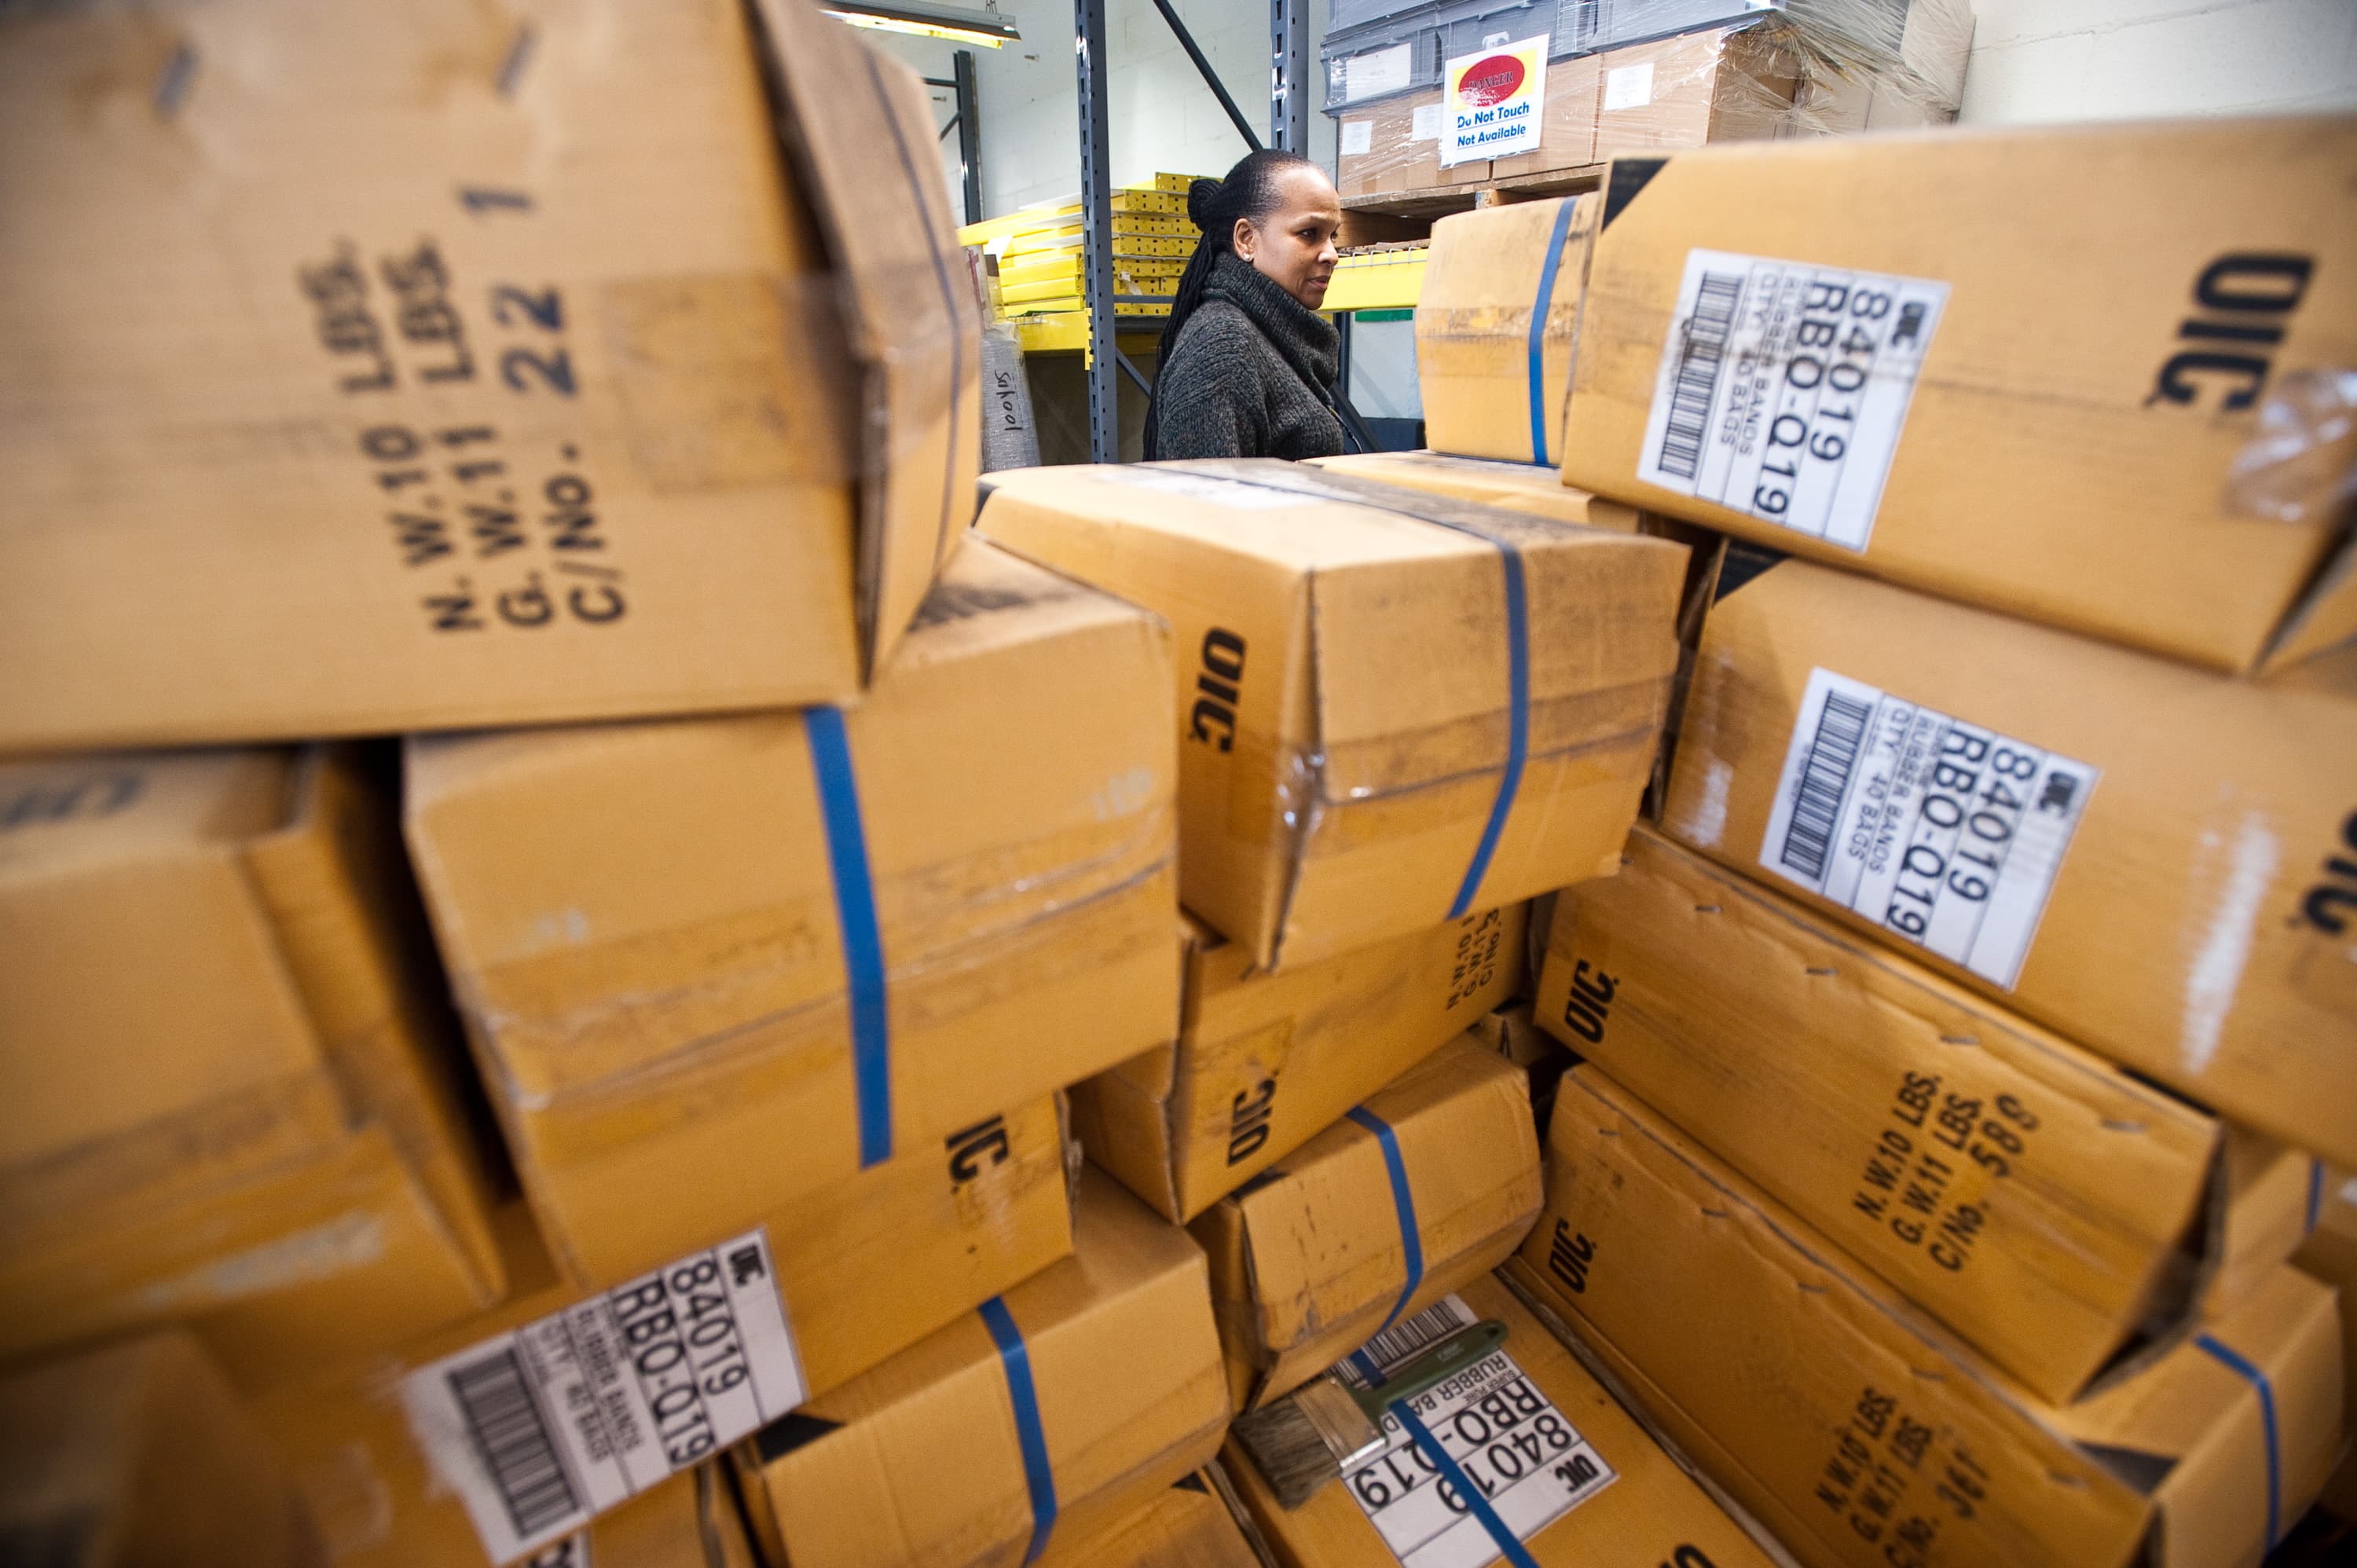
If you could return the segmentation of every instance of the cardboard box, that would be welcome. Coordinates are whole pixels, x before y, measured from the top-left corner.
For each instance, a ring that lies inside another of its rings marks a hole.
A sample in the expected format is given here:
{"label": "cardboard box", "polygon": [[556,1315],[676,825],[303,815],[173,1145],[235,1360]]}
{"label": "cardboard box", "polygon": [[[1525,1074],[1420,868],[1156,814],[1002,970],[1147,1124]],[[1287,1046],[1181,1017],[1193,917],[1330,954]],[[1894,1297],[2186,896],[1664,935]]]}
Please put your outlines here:
{"label": "cardboard box", "polygon": [[0,1554],[27,1568],[314,1568],[328,1561],[319,1532],[283,1466],[214,1364],[185,1331],[167,1330],[16,1372],[0,1384]]}
{"label": "cardboard box", "polygon": [[1686,552],[1665,542],[1577,528],[1269,460],[1042,469],[993,476],[979,526],[1005,544],[1157,610],[1171,621],[1179,650],[1181,899],[1267,968],[1313,961],[1611,871],[1652,757],[1676,658],[1674,618]]}
{"label": "cardboard box", "polygon": [[[1412,1403],[1421,1424],[1485,1498],[1493,1515],[1539,1568],[1582,1568],[1594,1563],[1672,1563],[1680,1568],[1765,1568],[1772,1562],[1497,1278],[1484,1274],[1421,1316],[1438,1334],[1459,1323],[1494,1317],[1509,1326],[1506,1345],[1471,1370]],[[1436,1486],[1437,1464],[1425,1437],[1411,1438],[1394,1415],[1386,1421],[1387,1451],[1290,1512],[1280,1508],[1242,1449],[1232,1447],[1228,1466],[1243,1500],[1285,1568],[1351,1568],[1393,1558],[1410,1565],[1497,1562],[1501,1550],[1482,1520],[1457,1511]],[[1471,1489],[1449,1477],[1454,1497]],[[1379,1367],[1402,1358],[1378,1353]]]}
{"label": "cardboard box", "polygon": [[845,700],[899,640],[969,510],[978,460],[978,307],[959,285],[943,184],[906,147],[934,145],[922,87],[802,0],[711,0],[593,16],[536,0],[495,18],[459,0],[411,0],[309,17],[247,0],[127,16],[85,12],[15,17],[0,51],[0,139],[14,149],[0,190],[14,242],[0,360],[22,368],[0,444],[2,750],[361,734]]}
{"label": "cardboard box", "polygon": [[1597,162],[1597,121],[1600,86],[1599,56],[1590,54],[1549,60],[1545,68],[1544,99],[1541,111],[1541,144],[1535,150],[1491,160],[1490,177],[1501,182],[1586,169]]}
{"label": "cardboard box", "polygon": [[[610,1533],[660,1534],[622,1518],[632,1511],[677,1516],[683,1498],[654,1504],[655,1494],[757,1427],[887,1361],[975,1305],[1069,1255],[1073,1239],[1065,1182],[1068,1151],[1055,1101],[1046,1099],[994,1119],[985,1142],[912,1151],[726,1237],[705,1236],[643,1274],[589,1295],[561,1279],[521,1204],[502,1211],[502,1237],[516,1293],[500,1308],[323,1377],[267,1391],[255,1410],[296,1472],[339,1560],[361,1565],[511,1559],[587,1530],[598,1552]],[[698,1382],[683,1383],[680,1365],[700,1369]],[[495,1467],[479,1458],[487,1442],[501,1458]]]}
{"label": "cardboard box", "polygon": [[1314,467],[1391,485],[1531,513],[1566,523],[1587,524],[1625,532],[1637,532],[1641,515],[1635,509],[1562,484],[1556,470],[1523,462],[1458,456],[1434,451],[1366,453],[1306,460]]}
{"label": "cardboard box", "polygon": [[[2357,120],[2276,116],[2122,126],[2027,127],[1721,148],[1620,168],[1593,255],[1565,446],[1567,481],[1792,552],[2233,671],[2286,663],[2357,633],[2357,564],[2337,496],[2357,435],[2324,414],[2319,389],[2357,357],[2357,298],[2328,282],[2357,263],[2357,236],[2319,196],[2357,179]],[[1872,387],[1855,408],[1833,391],[1871,365]],[[1838,357],[1806,356],[1801,333],[1840,336]],[[2218,195],[2189,207],[2178,196],[2196,188]]]}
{"label": "cardboard box", "polygon": [[1437,87],[1362,105],[1337,116],[1338,153],[1337,188],[1343,198],[1404,194],[1486,179],[1491,168],[1489,160],[1468,161],[1443,169],[1438,161],[1442,113],[1441,91]]}
{"label": "cardboard box", "polygon": [[606,1283],[903,1150],[914,1150],[1169,1038],[1177,1017],[1170,655],[1167,630],[1133,608],[971,540],[963,544],[895,660],[862,707],[409,742],[409,836],[454,982],[527,1189],[569,1276]]}
{"label": "cardboard box", "polygon": [[1078,1187],[1074,1254],[857,1380],[765,1429],[736,1451],[758,1532],[772,1559],[812,1568],[854,1563],[937,1565],[1017,1562],[1061,1539],[1086,1539],[1213,1457],[1229,1414],[1202,1255],[1190,1239],[1102,1178],[1084,1175]]}
{"label": "cardboard box", "polygon": [[[2357,1423],[2357,1179],[2344,1170],[2330,1171],[2318,1167],[2309,1218],[2309,1230],[2294,1259],[2300,1270],[2338,1291],[2345,1425]],[[2357,1521],[2357,1446],[2351,1446],[2325,1487],[2319,1505],[2339,1519]]]}
{"label": "cardboard box", "polygon": [[1564,401],[1570,382],[1587,252],[1600,209],[1600,198],[1589,195],[1508,204],[1445,217],[1433,225],[1431,250],[1415,314],[1415,357],[1427,441],[1439,452],[1535,465],[1563,460]]}
{"label": "cardboard box", "polygon": [[1565,1321],[1670,1438],[1777,1537],[1809,1563],[2062,1565],[2253,1563],[2315,1495],[2340,1446],[2339,1344],[2332,1294],[2288,1269],[2153,1364],[2067,1407],[2045,1403],[1948,1335],[1810,1228],[1587,1065],[1566,1075],[1550,1133],[1547,1209],[1509,1271]]}
{"label": "cardboard box", "polygon": [[2204,1299],[2212,1315],[2240,1301],[2296,1255],[2318,1225],[2328,1183],[2328,1167],[2323,1160],[2249,1129],[2229,1125],[2224,1129],[2223,1165],[2226,1204],[2221,1260]]}
{"label": "cardboard box", "polygon": [[2221,1127],[2213,1119],[1894,952],[1848,937],[1807,911],[1640,827],[1620,874],[1560,896],[1534,1011],[1545,1026],[2045,1399],[2067,1402],[2106,1369],[2183,1336],[2225,1253]]}
{"label": "cardboard box", "polygon": [[2357,1157],[2357,961],[2343,935],[2357,880],[2333,868],[2351,855],[2349,779],[2357,775],[2357,693],[2247,683],[1793,560],[1745,577],[1732,559],[1706,620],[1663,816],[1671,835],[1889,942],[2086,1047],[2249,1125],[2335,1159]]}
{"label": "cardboard box", "polygon": [[1231,1486],[1216,1461],[1186,1477],[1095,1534],[1084,1540],[1058,1540],[1036,1561],[1046,1568],[1269,1568],[1262,1548],[1243,1531]]}
{"label": "cardboard box", "polygon": [[1365,1097],[1428,1056],[1516,990],[1524,968],[1525,910],[1512,905],[1333,959],[1271,973],[1257,969],[1248,950],[1188,918],[1178,1036],[1071,1088],[1074,1125],[1088,1156],[1168,1219],[1184,1223],[1304,1144]]}
{"label": "cardboard box", "polygon": [[476,1312],[499,1298],[503,1283],[488,1227],[485,1177],[459,1099],[464,1063],[400,850],[390,789],[348,750],[101,755],[0,765],[0,1054],[9,1087],[0,1116],[0,1357],[161,1323],[188,1322],[240,1380],[287,1374]]}
{"label": "cardboard box", "polygon": [[1598,57],[1598,112],[1592,157],[1597,161],[1662,155],[1717,143],[1791,136],[1804,126],[1792,111],[1806,71],[1787,30],[1772,24],[1757,24],[1690,33],[1606,50]]}
{"label": "cardboard box", "polygon": [[1210,1260],[1211,1289],[1235,1409],[1252,1409],[1289,1393],[1383,1330],[1416,1313],[1504,1262],[1536,1217],[1541,1199],[1538,1145],[1524,1073],[1462,1035],[1375,1093],[1265,1174],[1207,1210],[1189,1227]]}

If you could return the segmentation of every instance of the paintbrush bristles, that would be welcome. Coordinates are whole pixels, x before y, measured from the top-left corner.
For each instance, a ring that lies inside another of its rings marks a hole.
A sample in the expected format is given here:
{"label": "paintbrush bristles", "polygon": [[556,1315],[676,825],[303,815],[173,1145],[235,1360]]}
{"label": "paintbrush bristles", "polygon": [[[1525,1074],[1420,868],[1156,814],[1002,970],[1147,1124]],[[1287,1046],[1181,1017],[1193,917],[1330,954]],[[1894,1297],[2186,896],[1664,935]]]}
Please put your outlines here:
{"label": "paintbrush bristles", "polygon": [[1287,1510],[1299,1508],[1325,1484],[1340,1477],[1341,1465],[1317,1427],[1291,1398],[1238,1417],[1231,1429],[1282,1505]]}

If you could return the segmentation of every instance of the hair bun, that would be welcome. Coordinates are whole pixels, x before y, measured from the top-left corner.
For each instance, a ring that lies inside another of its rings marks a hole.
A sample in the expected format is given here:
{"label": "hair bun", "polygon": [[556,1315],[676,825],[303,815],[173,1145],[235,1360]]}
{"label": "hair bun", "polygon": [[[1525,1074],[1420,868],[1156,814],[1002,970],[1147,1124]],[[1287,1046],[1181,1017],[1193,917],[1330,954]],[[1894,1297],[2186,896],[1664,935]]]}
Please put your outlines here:
{"label": "hair bun", "polygon": [[1215,220],[1211,209],[1222,189],[1222,181],[1213,178],[1202,178],[1192,181],[1189,188],[1187,206],[1187,215],[1199,230],[1208,231],[1213,228]]}

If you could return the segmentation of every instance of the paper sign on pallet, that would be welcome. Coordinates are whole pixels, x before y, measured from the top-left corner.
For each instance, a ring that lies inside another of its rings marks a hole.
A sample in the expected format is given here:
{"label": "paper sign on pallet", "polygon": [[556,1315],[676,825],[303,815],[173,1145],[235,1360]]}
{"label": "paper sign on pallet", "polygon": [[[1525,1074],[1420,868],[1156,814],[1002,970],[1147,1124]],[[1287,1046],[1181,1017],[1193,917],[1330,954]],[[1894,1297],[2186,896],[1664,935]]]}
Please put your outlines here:
{"label": "paper sign on pallet", "polygon": [[1527,152],[1539,145],[1546,85],[1549,36],[1544,34],[1453,58],[1444,65],[1444,125],[1439,154],[1442,166]]}

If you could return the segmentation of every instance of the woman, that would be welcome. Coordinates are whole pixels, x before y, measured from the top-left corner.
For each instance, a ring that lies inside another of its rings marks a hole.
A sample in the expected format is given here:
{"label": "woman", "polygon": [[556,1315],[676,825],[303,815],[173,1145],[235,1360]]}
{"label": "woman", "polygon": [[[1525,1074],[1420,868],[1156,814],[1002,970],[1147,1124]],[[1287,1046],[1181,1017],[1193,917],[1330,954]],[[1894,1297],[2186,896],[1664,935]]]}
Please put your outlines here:
{"label": "woman", "polygon": [[1318,165],[1297,154],[1263,149],[1242,158],[1222,180],[1198,180],[1190,188],[1188,211],[1203,234],[1182,276],[1160,342],[1159,366],[1147,414],[1144,450],[1147,459],[1271,456],[1296,460],[1342,453],[1343,433],[1329,391],[1338,369],[1339,336],[1333,323],[1318,314],[1337,261],[1334,236],[1341,217],[1337,191]]}

